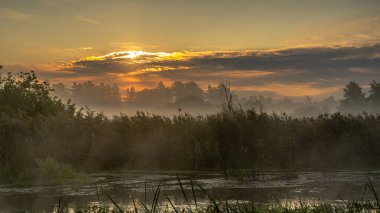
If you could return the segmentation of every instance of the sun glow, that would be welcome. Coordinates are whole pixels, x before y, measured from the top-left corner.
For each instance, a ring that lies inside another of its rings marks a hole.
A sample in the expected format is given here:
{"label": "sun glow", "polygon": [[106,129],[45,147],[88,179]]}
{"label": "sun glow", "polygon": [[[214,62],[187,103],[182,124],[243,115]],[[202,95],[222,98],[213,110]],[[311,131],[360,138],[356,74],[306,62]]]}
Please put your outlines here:
{"label": "sun glow", "polygon": [[127,59],[134,59],[138,57],[146,54],[146,52],[140,50],[138,51],[125,51],[113,52],[108,54],[103,57],[107,58],[118,59],[122,58]]}
{"label": "sun glow", "polygon": [[133,58],[131,59],[136,58],[139,56],[140,56],[144,54],[144,52],[140,50],[141,51],[129,51],[129,55],[126,55],[125,58]]}

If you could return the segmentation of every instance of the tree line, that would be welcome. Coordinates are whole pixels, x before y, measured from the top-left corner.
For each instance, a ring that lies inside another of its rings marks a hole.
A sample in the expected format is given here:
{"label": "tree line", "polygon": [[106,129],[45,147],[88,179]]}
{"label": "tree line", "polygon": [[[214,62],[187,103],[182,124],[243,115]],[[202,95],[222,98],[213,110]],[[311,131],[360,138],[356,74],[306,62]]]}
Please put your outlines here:
{"label": "tree line", "polygon": [[380,113],[380,83],[374,81],[369,84],[370,88],[368,95],[364,94],[362,87],[361,88],[357,82],[351,81],[344,89],[344,97],[341,103],[340,109],[343,111],[348,112],[358,113],[366,111]]}
{"label": "tree line", "polygon": [[106,84],[104,83],[96,84],[90,81],[79,83],[73,83],[70,89],[61,83],[51,85],[55,95],[63,100],[71,100],[79,106],[88,106],[91,108],[103,110],[106,109],[114,109],[114,111],[122,111],[128,109],[141,109],[145,110],[160,109],[172,109],[176,110],[182,106],[194,108],[202,108],[215,110],[216,106],[220,104],[222,100],[221,91],[221,84],[214,86],[209,86],[207,91],[202,90],[198,84],[192,81],[186,82],[177,81],[167,86],[164,83],[160,82],[153,88],[146,88],[140,91],[136,91],[134,87],[127,88],[123,93],[116,84],[112,85]]}
{"label": "tree line", "polygon": [[[136,91],[134,87],[127,88],[125,92],[121,92],[117,84],[111,85],[103,83],[97,84],[90,81],[79,83],[74,83],[69,90],[63,83],[52,84],[53,94],[64,100],[71,100],[80,106],[88,106],[95,109],[114,108],[120,111],[124,109],[137,109],[146,110],[171,108],[175,110],[183,107],[187,109],[191,108],[217,110],[217,106],[220,106],[226,98],[224,95],[224,82],[215,86],[209,85],[207,90],[202,90],[198,84],[192,81],[188,82],[177,81],[167,86],[160,81],[154,88],[146,88],[140,91]],[[369,84],[370,89],[367,94],[363,93],[363,88],[357,83],[351,80],[343,89],[343,98],[339,100],[331,96],[319,101],[315,101],[309,96],[305,97],[304,101],[295,101],[290,98],[285,97],[282,99],[276,100],[270,97],[266,97],[262,95],[251,95],[243,97],[232,93],[234,102],[239,105],[244,109],[254,108],[259,111],[268,112],[284,112],[298,117],[311,116],[317,116],[324,113],[333,113],[337,111],[349,113],[353,113],[372,112],[376,113],[380,112],[380,84],[375,81]]]}

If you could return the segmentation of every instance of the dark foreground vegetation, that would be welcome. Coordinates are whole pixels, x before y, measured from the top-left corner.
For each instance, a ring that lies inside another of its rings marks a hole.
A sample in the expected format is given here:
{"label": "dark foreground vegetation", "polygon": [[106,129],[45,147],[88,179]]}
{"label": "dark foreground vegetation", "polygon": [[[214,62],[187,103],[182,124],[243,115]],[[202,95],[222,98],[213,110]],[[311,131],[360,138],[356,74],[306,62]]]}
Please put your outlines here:
{"label": "dark foreground vegetation", "polygon": [[49,84],[39,81],[34,73],[30,72],[14,76],[10,74],[0,77],[0,174],[3,181],[13,181],[25,179],[39,179],[60,178],[58,174],[66,174],[61,178],[69,178],[75,176],[72,170],[85,171],[127,169],[186,169],[191,170],[210,169],[230,171],[242,169],[258,170],[271,169],[312,169],[316,170],[331,169],[349,169],[380,168],[380,116],[369,114],[354,115],[337,113],[333,114],[323,114],[314,118],[296,118],[283,114],[275,114],[259,113],[254,110],[242,110],[234,107],[228,94],[226,98],[227,102],[219,113],[202,116],[195,116],[179,112],[177,116],[169,117],[140,112],[132,116],[121,114],[112,118],[94,112],[88,109],[76,108],[74,104],[64,102],[52,96]]}

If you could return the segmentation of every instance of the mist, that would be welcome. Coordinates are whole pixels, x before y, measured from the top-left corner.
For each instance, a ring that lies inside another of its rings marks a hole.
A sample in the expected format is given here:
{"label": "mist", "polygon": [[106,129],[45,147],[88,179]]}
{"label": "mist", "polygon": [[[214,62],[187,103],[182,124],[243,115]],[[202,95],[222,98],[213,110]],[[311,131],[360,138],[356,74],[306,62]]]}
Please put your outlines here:
{"label": "mist", "polygon": [[234,91],[231,84],[223,82],[216,85],[208,85],[207,89],[203,89],[194,81],[185,82],[179,81],[167,85],[158,81],[155,87],[142,89],[138,91],[133,87],[129,87],[122,92],[117,84],[100,83],[96,84],[91,81],[69,84],[68,86],[62,83],[52,84],[53,94],[65,102],[69,101],[78,107],[83,108],[87,107],[97,112],[101,112],[110,117],[121,114],[133,115],[138,111],[148,112],[161,115],[172,116],[181,113],[188,113],[192,115],[199,115],[214,114],[220,112],[226,100],[226,92],[223,86],[228,86],[235,106],[243,110],[254,110],[259,113],[280,114],[284,113],[290,116],[301,118],[304,117],[316,117],[323,114],[332,114],[338,112],[349,114],[357,114],[366,113],[377,114],[379,111],[378,97],[379,84],[375,81],[363,86],[371,88],[365,93],[362,87],[357,83],[353,81],[346,85],[346,87],[341,89],[343,96],[336,97],[332,96],[322,97],[304,96],[306,97],[284,97],[273,95],[264,95],[255,91]]}

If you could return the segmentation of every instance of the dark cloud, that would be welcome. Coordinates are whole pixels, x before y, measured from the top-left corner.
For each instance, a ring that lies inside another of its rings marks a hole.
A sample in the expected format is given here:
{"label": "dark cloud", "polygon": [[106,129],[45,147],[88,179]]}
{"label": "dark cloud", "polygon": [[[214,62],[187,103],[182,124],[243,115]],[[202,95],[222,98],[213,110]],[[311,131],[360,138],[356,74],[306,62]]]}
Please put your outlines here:
{"label": "dark cloud", "polygon": [[[362,46],[298,48],[264,51],[187,52],[173,53],[143,53],[135,57],[130,57],[130,52],[113,53],[103,56],[86,58],[71,63],[65,68],[61,70],[62,76],[91,77],[102,77],[112,74],[132,75],[140,80],[140,84],[154,80],[166,79],[170,81],[180,80],[185,81],[193,80],[200,82],[214,82],[222,80],[230,80],[236,87],[264,86],[270,84],[282,84],[287,85],[308,84],[317,89],[329,88],[344,84],[351,80],[361,83],[367,83],[373,80],[380,80],[380,43]],[[59,75],[60,71],[54,74]]]}
{"label": "dark cloud", "polygon": [[[346,70],[358,67],[362,68],[375,69],[379,68],[380,64],[380,43],[374,45],[355,47],[315,48],[307,48],[289,49],[273,51],[252,51],[230,52],[211,52],[200,54],[191,54],[192,56],[184,60],[175,60],[177,59],[165,60],[147,61],[144,66],[139,66],[133,63],[128,63],[131,59],[126,59],[120,58],[120,54],[116,59],[110,58],[106,58],[103,60],[80,60],[73,63],[73,67],[67,69],[76,72],[88,74],[91,72],[98,74],[109,72],[129,72],[138,70],[142,67],[166,67],[171,69],[178,68],[177,71],[185,71],[187,72],[198,71],[243,70],[263,70],[283,72],[298,70],[299,71],[309,71],[313,76],[312,71],[317,76],[319,76],[316,71],[324,71],[327,77],[335,77],[339,70]],[[181,67],[186,67],[186,70],[181,70]]]}
{"label": "dark cloud", "polygon": [[[217,73],[223,71],[228,71],[232,72],[258,70],[272,72],[272,75],[266,75],[243,78],[239,79],[239,84],[244,85],[248,85],[253,83],[260,84],[271,82],[298,83],[318,81],[321,85],[325,86],[330,85],[341,80],[351,80],[368,81],[375,80],[380,78],[380,44],[355,47],[315,48],[306,48],[290,49],[266,52],[244,52],[240,55],[236,55],[219,57],[215,54],[204,57],[196,57],[186,61],[164,61],[157,63],[157,65],[178,67],[182,66],[191,68],[184,70],[172,70],[160,73],[163,77],[172,78],[179,78],[194,77],[194,73],[205,74],[203,75],[195,75],[200,79],[208,78],[209,73]],[[213,74],[210,78],[216,78]]]}
{"label": "dark cloud", "polygon": [[77,61],[72,63],[72,67],[64,70],[68,71],[72,71],[72,74],[83,75],[95,76],[100,75],[107,73],[124,73],[132,71],[136,69],[137,67],[133,65],[131,65],[124,63],[119,59],[106,59],[104,60],[83,60]]}

